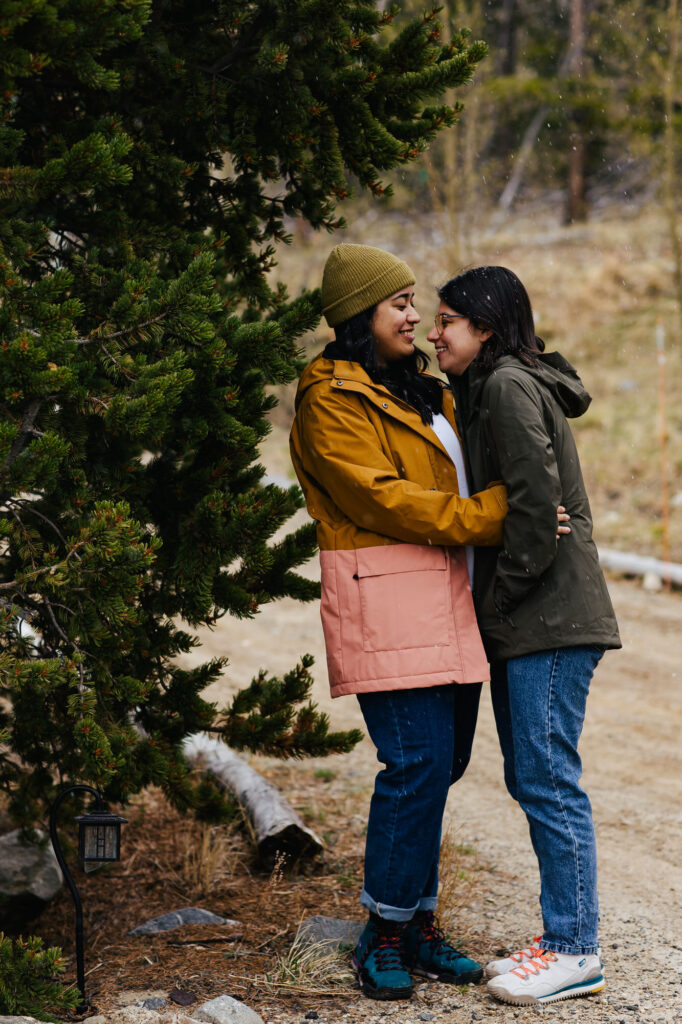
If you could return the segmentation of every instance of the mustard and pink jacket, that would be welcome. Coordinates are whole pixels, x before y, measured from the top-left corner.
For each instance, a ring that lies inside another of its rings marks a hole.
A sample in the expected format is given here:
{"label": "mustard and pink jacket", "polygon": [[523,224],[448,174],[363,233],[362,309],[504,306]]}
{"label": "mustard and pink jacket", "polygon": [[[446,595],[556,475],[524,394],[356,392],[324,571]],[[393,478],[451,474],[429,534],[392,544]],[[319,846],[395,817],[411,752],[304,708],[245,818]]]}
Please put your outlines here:
{"label": "mustard and pink jacket", "polygon": [[[496,485],[468,498],[459,497],[455,467],[432,428],[424,423],[414,409],[371,380],[358,364],[318,357],[302,373],[296,398],[296,414],[290,438],[291,457],[312,518],[316,520],[322,575],[321,611],[332,695],[483,681],[490,677],[476,621],[463,544],[500,545],[507,506],[505,488]],[[444,391],[443,413],[456,430],[452,394]]]}

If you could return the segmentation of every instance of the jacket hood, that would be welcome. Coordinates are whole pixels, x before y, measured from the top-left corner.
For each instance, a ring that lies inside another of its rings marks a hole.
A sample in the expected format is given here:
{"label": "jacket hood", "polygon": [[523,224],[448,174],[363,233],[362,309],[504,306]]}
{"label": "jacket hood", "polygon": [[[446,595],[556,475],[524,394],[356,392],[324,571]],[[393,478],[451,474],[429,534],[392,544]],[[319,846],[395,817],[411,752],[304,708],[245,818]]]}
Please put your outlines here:
{"label": "jacket hood", "polygon": [[[297,409],[305,393],[313,386],[330,380],[335,372],[335,361],[320,355],[312,360],[304,369],[299,380],[295,401],[295,408]],[[354,364],[343,362],[343,371],[346,376],[351,376],[347,371],[355,365],[355,370],[363,373],[367,381],[371,383],[364,371]]]}
{"label": "jacket hood", "polygon": [[[575,418],[585,413],[592,400],[573,366],[557,352],[538,353],[538,367],[527,366],[514,356],[504,356],[498,360],[493,371],[504,368],[510,368],[530,375],[551,393],[567,418]],[[473,364],[461,378],[450,378],[459,405],[463,397],[463,387],[470,391],[469,401],[471,401],[490,375]]]}
{"label": "jacket hood", "polygon": [[550,391],[564,413],[568,417],[577,417],[585,413],[592,400],[574,367],[562,356],[557,352],[539,353],[539,364],[536,368],[526,366],[513,356],[505,357],[503,361],[513,363],[532,376]]}

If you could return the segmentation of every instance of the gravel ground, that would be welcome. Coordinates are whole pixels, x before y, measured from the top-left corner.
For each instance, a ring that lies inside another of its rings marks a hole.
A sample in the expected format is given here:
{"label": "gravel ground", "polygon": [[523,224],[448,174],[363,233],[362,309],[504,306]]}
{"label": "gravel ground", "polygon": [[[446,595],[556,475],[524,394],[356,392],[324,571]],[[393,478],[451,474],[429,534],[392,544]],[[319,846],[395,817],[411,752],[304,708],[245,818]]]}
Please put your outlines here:
{"label": "gravel ground", "polygon": [[[660,1024],[682,1020],[682,935],[679,898],[682,887],[680,728],[682,721],[679,655],[682,600],[678,594],[648,594],[635,582],[609,581],[625,649],[607,654],[594,679],[581,749],[584,765],[584,783],[593,803],[598,838],[601,911],[601,939],[607,984],[601,994],[533,1009],[511,1007],[493,1001],[479,985],[464,991],[440,984],[420,986],[410,1003],[375,1003],[357,995],[344,1010],[310,1006],[320,1024],[332,1021],[407,1024],[430,1020],[466,1024],[474,1020],[529,1021],[544,1017],[600,1024]],[[472,762],[465,778],[453,789],[447,810],[458,844],[474,847],[481,863],[490,867],[476,899],[461,908],[454,929],[465,937],[467,951],[482,961],[493,958],[498,949],[523,947],[541,930],[538,901],[539,879],[523,815],[504,790],[501,763],[488,696],[484,695]],[[260,615],[262,645],[253,643],[253,624],[228,623],[229,638],[219,631],[206,635],[202,656],[228,648],[232,659],[224,682],[212,695],[219,699],[264,664],[274,671],[287,668],[305,650],[317,654],[315,699],[330,712],[335,729],[361,724],[357,703],[350,698],[328,701],[318,608],[282,600]],[[339,763],[339,769],[372,776],[376,768],[371,745],[367,742]],[[306,1019],[304,1013],[283,1016],[281,1010],[270,1016],[261,1009],[264,1021],[289,1024]]]}

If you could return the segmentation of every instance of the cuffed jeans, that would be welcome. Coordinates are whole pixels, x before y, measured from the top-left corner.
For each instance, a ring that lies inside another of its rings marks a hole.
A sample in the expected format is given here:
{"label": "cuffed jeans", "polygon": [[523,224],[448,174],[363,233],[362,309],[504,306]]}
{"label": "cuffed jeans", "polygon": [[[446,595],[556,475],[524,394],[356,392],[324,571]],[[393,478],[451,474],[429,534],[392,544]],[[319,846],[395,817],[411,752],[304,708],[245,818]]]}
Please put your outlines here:
{"label": "cuffed jeans", "polygon": [[500,743],[504,759],[505,782],[512,797],[519,802],[528,819],[531,841],[539,863],[543,925],[542,948],[570,954],[594,954],[598,948],[598,912],[596,847],[590,800],[578,783],[583,770],[577,748],[583,725],[588,691],[593,672],[604,651],[597,646],[580,646],[540,652],[491,665],[491,694]]}
{"label": "cuffed jeans", "polygon": [[450,685],[360,694],[358,698],[369,734],[377,749],[377,758],[386,766],[377,774],[370,808],[366,842],[364,883],[361,899],[362,906],[388,920],[409,921],[416,911],[435,909],[437,902],[438,874],[442,819],[449,787],[463,775],[470,759],[481,688],[480,684]]}

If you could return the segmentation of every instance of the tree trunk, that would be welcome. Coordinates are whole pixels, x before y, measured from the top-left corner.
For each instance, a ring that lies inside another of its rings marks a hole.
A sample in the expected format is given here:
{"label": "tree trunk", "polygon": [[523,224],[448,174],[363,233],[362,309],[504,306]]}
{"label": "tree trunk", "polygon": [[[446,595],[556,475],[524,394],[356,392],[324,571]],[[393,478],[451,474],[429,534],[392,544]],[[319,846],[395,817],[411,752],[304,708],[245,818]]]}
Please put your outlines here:
{"label": "tree trunk", "polygon": [[[570,135],[568,161],[568,185],[565,222],[569,224],[587,220],[587,213],[585,169],[586,148],[584,136],[579,125],[575,123],[576,112],[572,112],[574,128]],[[584,59],[584,13],[583,0],[571,0],[570,9],[570,39],[569,74],[578,81],[582,78]]]}
{"label": "tree trunk", "polygon": [[517,0],[504,0],[502,8],[497,44],[497,64],[496,73],[500,75],[514,75],[516,71],[517,57],[517,36],[516,27],[517,23],[516,14]]}
{"label": "tree trunk", "polygon": [[664,78],[663,91],[665,118],[665,126],[663,139],[664,153],[664,166],[663,187],[664,205],[673,259],[675,288],[681,332],[682,332],[682,245],[680,240],[679,219],[677,205],[678,185],[676,175],[676,154],[675,111],[677,72],[677,65],[679,57],[680,33],[678,0],[669,0],[667,34],[669,42],[668,67]]}

